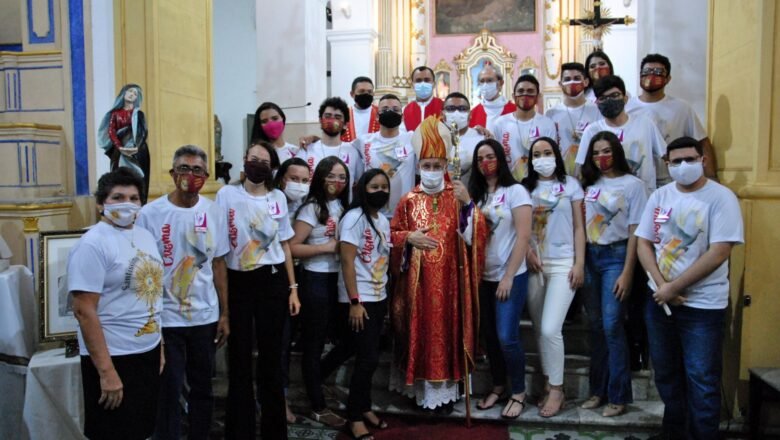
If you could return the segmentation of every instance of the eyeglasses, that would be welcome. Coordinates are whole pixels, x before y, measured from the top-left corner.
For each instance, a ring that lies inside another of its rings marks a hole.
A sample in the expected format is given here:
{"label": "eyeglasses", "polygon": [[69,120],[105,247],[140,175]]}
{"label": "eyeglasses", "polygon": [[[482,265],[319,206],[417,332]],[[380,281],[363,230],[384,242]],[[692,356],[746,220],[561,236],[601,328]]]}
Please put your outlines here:
{"label": "eyeglasses", "polygon": [[598,103],[599,102],[604,102],[608,100],[618,100],[623,98],[623,94],[620,92],[614,92],[608,95],[603,95],[597,98]]}
{"label": "eyeglasses", "polygon": [[468,112],[470,107],[466,106],[460,106],[448,105],[444,107],[444,111],[447,112],[453,112],[457,111],[464,112]]}
{"label": "eyeglasses", "polygon": [[333,174],[328,174],[326,178],[326,180],[337,181],[342,182],[346,182],[347,178],[347,176],[343,174],[339,175]]}
{"label": "eyeglasses", "polygon": [[682,164],[683,162],[688,163],[694,163],[699,161],[701,157],[702,156],[689,156],[687,157],[682,157],[674,159],[669,161],[671,166],[678,166]]}
{"label": "eyeglasses", "polygon": [[179,174],[192,174],[196,176],[204,176],[208,174],[205,169],[199,166],[191,167],[187,165],[179,165],[174,168],[174,171]]}
{"label": "eyeglasses", "polygon": [[653,75],[664,76],[664,78],[667,74],[666,69],[658,67],[660,68],[645,68],[641,70],[640,75],[641,76],[646,76]]}

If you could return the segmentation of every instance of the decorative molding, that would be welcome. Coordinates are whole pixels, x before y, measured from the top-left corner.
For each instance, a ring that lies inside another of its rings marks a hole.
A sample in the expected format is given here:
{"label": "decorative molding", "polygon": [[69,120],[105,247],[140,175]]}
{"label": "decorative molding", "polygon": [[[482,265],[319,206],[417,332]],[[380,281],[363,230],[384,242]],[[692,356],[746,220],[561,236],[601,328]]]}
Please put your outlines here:
{"label": "decorative molding", "polygon": [[[26,12],[27,18],[28,44],[32,45],[39,44],[50,44],[55,42],[54,4],[52,0],[26,0],[27,9]],[[39,8],[43,6],[47,7],[46,11],[41,12]],[[42,14],[47,20],[42,21],[39,16]],[[70,7],[73,2],[69,2]]]}
{"label": "decorative molding", "polygon": [[39,219],[38,217],[22,217],[23,227],[23,233],[35,233],[39,232],[39,227],[38,223]]}
{"label": "decorative molding", "polygon": [[5,129],[28,129],[47,130],[62,131],[62,126],[58,125],[43,124],[33,123],[0,123],[0,130]]}
{"label": "decorative molding", "polygon": [[780,200],[780,185],[748,185],[738,190],[737,194],[740,199],[755,200],[767,200],[765,199],[774,200]]}
{"label": "decorative molding", "polygon": [[434,72],[444,71],[445,72],[452,72],[453,70],[451,65],[443,58],[433,67]]}
{"label": "decorative molding", "polygon": [[326,31],[327,41],[333,43],[363,41],[371,43],[378,38],[378,33],[372,29],[362,29],[360,30],[330,30]]}

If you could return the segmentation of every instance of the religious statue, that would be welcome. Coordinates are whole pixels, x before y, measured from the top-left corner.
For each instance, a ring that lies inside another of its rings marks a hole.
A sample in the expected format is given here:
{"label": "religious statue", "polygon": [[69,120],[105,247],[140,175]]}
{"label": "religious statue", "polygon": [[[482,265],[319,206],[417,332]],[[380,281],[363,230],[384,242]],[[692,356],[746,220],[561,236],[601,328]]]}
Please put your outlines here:
{"label": "religious statue", "polygon": [[129,167],[143,177],[144,187],[141,195],[142,203],[146,203],[148,193],[150,166],[150,157],[146,141],[148,132],[145,116],[141,109],[143,97],[141,87],[135,84],[126,84],[120,91],[115,100],[113,105],[103,118],[99,127],[98,136],[98,144],[110,159],[111,163],[110,167],[112,171],[121,166]]}
{"label": "religious statue", "polygon": [[216,114],[214,114],[214,132],[215,154],[215,161],[220,163],[223,159],[221,148],[222,142],[222,134],[223,128],[220,120]]}

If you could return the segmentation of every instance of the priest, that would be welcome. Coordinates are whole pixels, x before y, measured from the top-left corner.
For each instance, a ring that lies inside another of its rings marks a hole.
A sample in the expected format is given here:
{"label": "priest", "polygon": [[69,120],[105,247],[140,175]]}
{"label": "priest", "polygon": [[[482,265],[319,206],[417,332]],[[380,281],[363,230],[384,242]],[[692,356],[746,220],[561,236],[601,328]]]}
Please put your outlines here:
{"label": "priest", "polygon": [[484,129],[491,125],[495,119],[502,115],[514,112],[517,108],[514,102],[507,100],[501,92],[503,90],[504,82],[503,74],[497,70],[493,64],[488,62],[479,73],[478,77],[479,89],[482,102],[471,111],[469,122],[469,127],[474,128],[482,134]]}
{"label": "priest", "polygon": [[435,117],[425,119],[412,139],[419,161],[421,183],[400,199],[391,222],[392,251],[391,266],[396,271],[393,275],[397,281],[391,304],[391,313],[395,335],[394,367],[391,373],[390,388],[416,400],[417,405],[427,409],[443,408],[449,412],[459,396],[458,383],[473,366],[479,314],[478,285],[484,261],[487,225],[479,210],[471,203],[465,186],[458,180],[451,181],[447,175],[447,155],[451,143],[450,130]]}

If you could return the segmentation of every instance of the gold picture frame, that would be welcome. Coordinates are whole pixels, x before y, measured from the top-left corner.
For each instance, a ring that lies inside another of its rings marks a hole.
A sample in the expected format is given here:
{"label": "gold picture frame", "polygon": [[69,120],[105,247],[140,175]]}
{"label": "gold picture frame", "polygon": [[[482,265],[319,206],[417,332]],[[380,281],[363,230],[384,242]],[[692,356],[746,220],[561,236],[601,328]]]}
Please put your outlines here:
{"label": "gold picture frame", "polygon": [[39,299],[40,321],[39,330],[40,342],[49,342],[64,341],[75,339],[78,324],[72,312],[69,293],[67,287],[67,259],[70,251],[87,230],[70,230],[68,231],[53,231],[41,232],[39,238],[40,265],[39,278]]}

